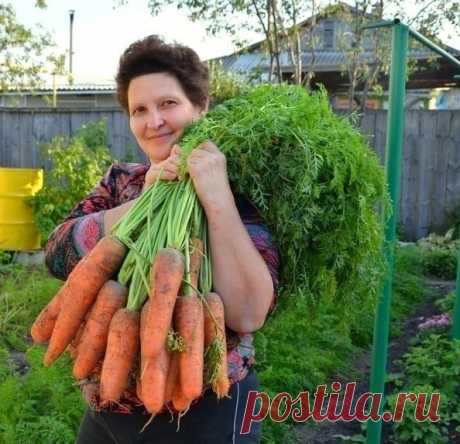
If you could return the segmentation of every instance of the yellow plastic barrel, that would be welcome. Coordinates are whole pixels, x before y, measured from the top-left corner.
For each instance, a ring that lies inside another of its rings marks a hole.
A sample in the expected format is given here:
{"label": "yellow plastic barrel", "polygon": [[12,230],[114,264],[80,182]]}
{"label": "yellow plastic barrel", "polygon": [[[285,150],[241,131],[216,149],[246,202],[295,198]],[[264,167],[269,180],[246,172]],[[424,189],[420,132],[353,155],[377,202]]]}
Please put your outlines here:
{"label": "yellow plastic barrel", "polygon": [[0,250],[28,251],[40,248],[40,236],[37,228],[34,222],[32,209],[25,204],[25,199],[34,195],[43,187],[43,169],[13,168],[0,168]]}

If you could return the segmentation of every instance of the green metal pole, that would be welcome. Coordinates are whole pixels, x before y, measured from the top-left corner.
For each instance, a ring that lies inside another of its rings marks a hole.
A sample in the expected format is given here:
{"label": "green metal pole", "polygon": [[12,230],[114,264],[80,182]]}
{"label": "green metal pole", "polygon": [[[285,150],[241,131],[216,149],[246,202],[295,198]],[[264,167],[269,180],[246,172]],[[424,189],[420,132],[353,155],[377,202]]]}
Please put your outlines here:
{"label": "green metal pole", "polygon": [[453,323],[452,327],[451,334],[452,339],[460,339],[460,250],[457,255],[457,265],[456,288],[456,297],[454,309],[453,319]]}
{"label": "green metal pole", "polygon": [[432,42],[421,34],[414,30],[410,29],[409,32],[412,37],[418,41],[443,57],[448,59],[452,63],[459,67],[460,67],[460,61],[458,60],[452,55],[437,45]]}
{"label": "green metal pole", "polygon": [[[392,29],[392,52],[389,95],[389,106],[387,124],[386,157],[385,161],[386,177],[392,202],[392,214],[390,218],[384,215],[385,233],[384,253],[388,266],[388,272],[384,285],[383,291],[377,307],[377,315],[375,320],[370,389],[372,393],[384,393],[388,343],[394,262],[394,249],[396,237],[396,226],[400,184],[400,171],[405,113],[405,91],[407,56],[409,28],[401,23],[395,23]],[[367,444],[380,444],[382,423],[369,420],[367,424]]]}

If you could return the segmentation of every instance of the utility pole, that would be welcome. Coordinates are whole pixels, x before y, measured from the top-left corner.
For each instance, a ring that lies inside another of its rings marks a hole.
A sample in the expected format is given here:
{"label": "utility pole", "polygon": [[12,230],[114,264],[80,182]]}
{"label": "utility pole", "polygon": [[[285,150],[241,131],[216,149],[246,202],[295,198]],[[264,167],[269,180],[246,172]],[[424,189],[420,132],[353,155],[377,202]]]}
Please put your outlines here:
{"label": "utility pole", "polygon": [[69,10],[70,26],[69,47],[69,83],[72,84],[73,82],[73,25],[75,10]]}

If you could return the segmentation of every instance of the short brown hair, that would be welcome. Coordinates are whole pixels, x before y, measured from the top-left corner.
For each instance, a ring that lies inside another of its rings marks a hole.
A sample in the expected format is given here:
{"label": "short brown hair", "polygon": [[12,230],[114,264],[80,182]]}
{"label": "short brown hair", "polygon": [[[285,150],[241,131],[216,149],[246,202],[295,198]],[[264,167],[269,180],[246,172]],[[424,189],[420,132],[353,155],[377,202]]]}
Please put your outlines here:
{"label": "short brown hair", "polygon": [[209,81],[208,68],[199,58],[195,51],[188,47],[178,44],[167,44],[159,37],[155,35],[150,35],[131,44],[120,57],[119,66],[116,78],[118,100],[125,111],[129,113],[128,98],[128,90],[131,80],[136,77],[147,74],[165,72],[175,77],[180,84],[189,100],[196,106],[205,109],[209,96]]}

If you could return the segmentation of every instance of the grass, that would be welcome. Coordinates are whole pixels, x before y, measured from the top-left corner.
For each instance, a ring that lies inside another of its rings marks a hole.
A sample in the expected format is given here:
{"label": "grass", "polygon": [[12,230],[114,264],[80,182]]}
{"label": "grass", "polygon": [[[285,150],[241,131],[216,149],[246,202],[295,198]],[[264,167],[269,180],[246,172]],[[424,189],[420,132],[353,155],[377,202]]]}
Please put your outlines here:
{"label": "grass", "polygon": [[[42,362],[44,351],[41,347],[32,347],[28,331],[35,317],[63,283],[51,277],[43,267],[25,267],[11,264],[0,266],[0,444],[29,444],[33,442],[51,444],[69,444],[74,442],[76,431],[84,409],[82,398],[71,376],[69,359],[62,359],[50,368],[44,368]],[[25,357],[26,366],[20,365],[23,360],[21,356]]]}

